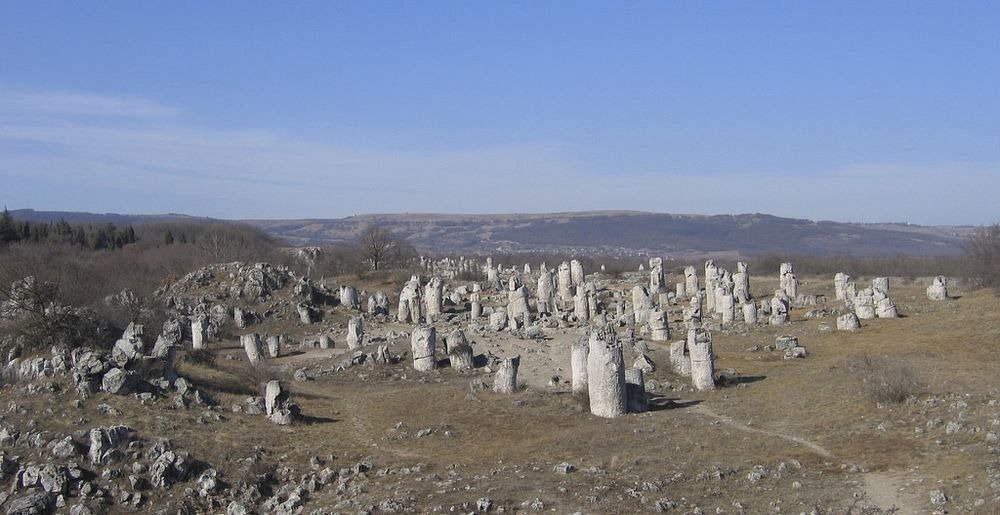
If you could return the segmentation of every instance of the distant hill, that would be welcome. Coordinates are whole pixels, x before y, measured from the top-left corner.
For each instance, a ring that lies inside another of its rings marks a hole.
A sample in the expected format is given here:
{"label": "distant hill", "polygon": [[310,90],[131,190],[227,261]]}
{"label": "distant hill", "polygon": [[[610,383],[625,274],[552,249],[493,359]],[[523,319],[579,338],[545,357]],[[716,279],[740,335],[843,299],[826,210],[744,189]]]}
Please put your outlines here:
{"label": "distant hill", "polygon": [[248,220],[271,233],[297,243],[322,245],[352,241],[367,223],[379,223],[402,235],[420,249],[472,253],[515,251],[538,251],[627,254],[638,253],[664,253],[679,257],[690,255],[746,256],[778,253],[824,255],[843,253],[858,255],[957,255],[970,227],[928,227],[903,224],[857,224],[784,218],[762,214],[720,215],[685,215],[622,211],[535,214],[456,215],[442,214],[370,214],[337,219],[279,220]]}
{"label": "distant hill", "polygon": [[[727,257],[779,254],[831,255],[841,253],[857,255],[952,255],[961,253],[964,238],[974,228],[955,226],[920,226],[905,224],[859,224],[786,218],[763,214],[717,215],[690,215],[624,211],[597,211],[535,214],[368,214],[336,219],[264,220],[238,220],[256,226],[293,245],[329,245],[353,242],[363,227],[370,223],[380,224],[405,237],[421,251],[442,253],[541,252],[564,252],[582,254],[616,254],[659,253],[676,257],[712,255]],[[85,223],[137,224],[155,222],[218,222],[222,220],[177,214],[141,215],[101,214],[23,209],[11,211],[13,217],[21,220]]]}
{"label": "distant hill", "polygon": [[196,217],[180,214],[125,214],[58,211],[37,211],[33,209],[9,210],[12,217],[18,220],[23,220],[39,222],[57,222],[62,219],[72,224],[101,224],[112,223],[118,225],[164,222],[200,222],[221,221],[212,218]]}

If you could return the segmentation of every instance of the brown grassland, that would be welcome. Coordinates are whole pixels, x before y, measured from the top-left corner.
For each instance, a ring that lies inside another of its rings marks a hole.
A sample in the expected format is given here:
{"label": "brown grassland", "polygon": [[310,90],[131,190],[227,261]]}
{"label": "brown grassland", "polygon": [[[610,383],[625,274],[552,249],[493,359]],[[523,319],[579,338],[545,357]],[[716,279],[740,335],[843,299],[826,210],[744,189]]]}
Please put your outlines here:
{"label": "brown grassland", "polygon": [[[957,299],[931,303],[923,293],[928,281],[892,278],[892,292],[903,318],[865,321],[858,332],[820,331],[820,325],[835,326],[834,317],[804,318],[805,309],[794,309],[790,325],[713,333],[717,373],[725,376],[719,390],[695,393],[670,370],[667,345],[649,343],[658,370],[649,376],[652,411],[605,420],[591,415],[584,400],[569,394],[569,346],[579,335],[576,329],[549,330],[549,339],[539,342],[468,332],[476,352],[521,353],[523,390],[511,396],[470,390],[470,380],[486,376],[481,369],[463,374],[445,367],[424,375],[411,370],[407,357],[409,338],[387,341],[393,354],[404,355],[403,362],[379,368],[361,364],[338,372],[334,366],[345,352],[340,338],[334,350],[308,350],[271,360],[265,373],[251,370],[236,340],[217,342],[214,365],[181,359],[179,370],[223,405],[218,422],[205,408],[165,411],[162,403],[143,404],[134,398],[96,394],[74,409],[71,387],[53,396],[11,399],[30,409],[22,417],[35,418],[44,430],[65,432],[124,421],[145,436],[166,435],[198,459],[213,464],[230,483],[256,472],[239,461],[257,453],[276,466],[307,473],[311,456],[334,469],[369,463],[366,480],[316,492],[308,506],[348,510],[347,498],[375,504],[395,498],[416,512],[443,511],[472,512],[478,498],[488,497],[508,510],[528,510],[527,500],[541,499],[547,512],[628,513],[663,509],[733,513],[883,513],[927,513],[944,508],[930,504],[930,491],[941,490],[948,496],[948,511],[996,513],[1000,508],[998,481],[1000,414],[1000,299],[990,292],[951,288]],[[286,428],[260,417],[231,413],[228,407],[260,392],[260,378],[284,377],[307,419]],[[780,351],[761,350],[782,334],[796,335],[809,352],[805,359],[784,360]],[[904,373],[904,402],[879,402],[871,396],[872,381],[898,379]],[[834,308],[831,277],[805,277],[800,291],[825,294]],[[776,278],[752,277],[753,293],[761,299],[776,287]],[[393,323],[369,326],[369,336],[379,338],[389,330],[409,331],[407,326]],[[675,340],[682,338],[679,306],[669,312]],[[392,292],[398,284],[386,281],[358,286]],[[313,380],[292,382],[292,371],[304,367]],[[101,414],[97,405],[107,403],[128,417]],[[577,468],[567,475],[552,471],[562,461]],[[303,332],[291,325],[265,328],[272,332]],[[343,326],[343,312],[324,322]],[[557,386],[547,385],[553,374],[562,377]],[[629,349],[626,364],[636,357]]]}

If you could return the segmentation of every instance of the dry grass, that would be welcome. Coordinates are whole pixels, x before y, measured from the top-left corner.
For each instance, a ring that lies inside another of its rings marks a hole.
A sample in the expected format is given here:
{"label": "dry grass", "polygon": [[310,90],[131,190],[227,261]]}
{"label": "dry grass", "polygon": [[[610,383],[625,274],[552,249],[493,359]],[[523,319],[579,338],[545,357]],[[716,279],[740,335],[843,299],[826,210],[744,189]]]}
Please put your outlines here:
{"label": "dry grass", "polygon": [[[71,394],[56,398],[57,414],[46,421],[49,431],[73,431],[81,415],[92,425],[118,422],[95,409],[103,401],[127,413],[127,422],[144,435],[163,435],[219,469],[226,478],[256,478],[270,471],[244,469],[235,462],[260,445],[264,463],[306,471],[310,456],[318,456],[335,469],[369,461],[375,470],[420,467],[421,474],[373,476],[365,487],[365,499],[402,498],[418,512],[463,505],[485,495],[509,509],[537,496],[558,512],[614,513],[648,511],[657,499],[668,498],[680,503],[679,513],[698,507],[736,513],[735,501],[748,513],[770,512],[778,499],[783,512],[865,512],[854,500],[866,474],[851,467],[902,474],[917,481],[918,507],[927,507],[926,490],[946,479],[954,511],[963,511],[977,496],[991,498],[984,472],[989,457],[982,436],[971,432],[945,435],[943,425],[927,426],[928,421],[960,418],[952,406],[960,400],[970,405],[960,415],[967,426],[988,427],[990,412],[982,408],[998,394],[995,373],[1000,366],[1000,302],[990,293],[954,291],[961,299],[940,304],[925,300],[922,281],[892,283],[893,294],[905,319],[867,321],[860,332],[820,332],[819,324],[833,324],[833,319],[803,319],[801,309],[793,310],[793,325],[714,335],[719,369],[731,379],[716,392],[664,391],[657,396],[657,411],[607,420],[590,415],[584,398],[533,383],[513,396],[482,392],[467,400],[471,376],[447,368],[419,375],[405,363],[381,369],[358,367],[303,383],[289,382],[293,398],[312,419],[287,429],[261,418],[229,413],[228,407],[260,392],[260,384],[304,365],[312,371],[331,367],[331,357],[318,351],[270,360],[267,367],[250,367],[245,360],[222,359],[223,354],[242,356],[238,345],[219,346],[215,365],[185,360],[181,371],[223,404],[225,421],[200,425],[201,408],[165,413],[158,406],[142,406],[134,398],[97,395],[86,401],[82,413],[66,411]],[[746,351],[750,346],[770,344],[778,334],[795,334],[810,352],[805,360],[784,360],[771,353]],[[865,380],[893,385],[875,400],[917,395],[918,403],[873,402],[865,395]],[[665,351],[653,345],[653,358],[660,366],[646,381],[685,383],[669,371]],[[831,279],[804,277],[802,291],[832,295]],[[338,506],[344,497],[330,488],[314,494],[317,505]],[[575,336],[570,330],[568,337],[537,345],[538,352],[562,352]],[[580,469],[569,477],[552,473],[552,466],[566,460]],[[829,449],[830,458],[788,439],[792,435]],[[746,475],[757,464],[770,472],[761,482],[749,483]],[[754,278],[755,294],[774,290],[774,279]],[[39,396],[23,400],[36,411],[46,408]],[[525,372],[540,357],[533,353],[523,353]],[[781,462],[803,465],[773,477]],[[561,371],[545,370],[540,376],[568,375],[568,361]],[[492,349],[493,340],[479,341],[477,351]],[[705,414],[709,411],[728,417],[729,424]],[[401,339],[392,350],[401,353],[409,344]],[[435,431],[420,439],[414,435],[427,427]],[[382,287],[377,279],[363,286]]]}
{"label": "dry grass", "polygon": [[190,363],[198,366],[212,368],[216,365],[217,353],[209,349],[189,349],[180,356],[181,361]]}
{"label": "dry grass", "polygon": [[892,403],[899,404],[921,393],[921,386],[916,377],[914,372],[910,367],[890,359],[865,356],[855,363],[849,364],[847,368],[856,370],[862,376],[863,390],[866,397],[871,400],[878,403]]}

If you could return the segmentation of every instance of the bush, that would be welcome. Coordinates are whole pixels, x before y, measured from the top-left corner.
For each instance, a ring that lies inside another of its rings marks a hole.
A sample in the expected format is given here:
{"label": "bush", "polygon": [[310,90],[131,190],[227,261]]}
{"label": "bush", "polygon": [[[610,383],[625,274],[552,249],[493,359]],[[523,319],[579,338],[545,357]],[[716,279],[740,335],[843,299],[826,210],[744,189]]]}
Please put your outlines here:
{"label": "bush", "polygon": [[186,362],[204,367],[213,368],[216,363],[217,354],[213,351],[208,349],[192,349],[185,352],[182,359]]}
{"label": "bush", "polygon": [[246,389],[258,392],[256,395],[263,395],[264,388],[267,383],[272,380],[282,380],[281,373],[267,364],[263,363],[249,364],[246,369],[241,371],[240,377],[241,383]]}
{"label": "bush", "polygon": [[861,372],[864,395],[871,401],[879,403],[901,403],[910,397],[919,394],[921,390],[921,386],[911,368],[894,360],[866,356],[850,367]]}
{"label": "bush", "polygon": [[973,285],[982,288],[993,288],[996,293],[1000,294],[1000,224],[996,224],[980,229],[969,237],[966,244],[967,274]]}
{"label": "bush", "polygon": [[[965,261],[961,255],[944,256],[913,256],[907,255],[885,256],[858,256],[846,254],[839,254],[828,256],[798,255],[763,255],[746,259],[750,267],[751,274],[755,276],[777,276],[781,262],[791,262],[798,275],[820,275],[831,276],[838,272],[844,272],[856,277],[867,277],[888,276],[912,278],[948,274],[952,271],[961,270]],[[715,260],[721,266],[730,266],[726,261]]]}

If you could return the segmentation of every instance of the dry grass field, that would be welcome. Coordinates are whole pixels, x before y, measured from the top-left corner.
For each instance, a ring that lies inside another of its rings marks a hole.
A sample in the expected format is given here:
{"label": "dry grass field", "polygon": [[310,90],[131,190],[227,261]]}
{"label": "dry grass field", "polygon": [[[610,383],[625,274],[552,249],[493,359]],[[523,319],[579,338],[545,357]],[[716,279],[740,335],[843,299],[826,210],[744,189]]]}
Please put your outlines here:
{"label": "dry grass field", "polygon": [[[71,386],[51,395],[4,399],[27,409],[4,414],[4,421],[23,424],[29,418],[46,431],[65,434],[84,427],[125,423],[148,437],[167,436],[197,459],[214,465],[229,484],[272,478],[295,478],[325,467],[340,471],[336,483],[312,493],[304,512],[322,508],[330,512],[391,511],[471,513],[484,510],[476,501],[489,498],[493,510],[615,513],[662,511],[681,513],[995,513],[1000,510],[1000,300],[988,292],[951,289],[957,299],[931,303],[923,293],[928,281],[893,279],[890,287],[903,318],[864,321],[860,332],[823,331],[835,325],[834,317],[804,318],[805,309],[793,309],[791,325],[713,333],[721,388],[698,393],[670,370],[667,345],[649,343],[657,371],[647,376],[652,411],[607,420],[590,415],[585,402],[569,393],[569,346],[582,334],[578,328],[546,329],[546,341],[520,340],[506,333],[466,331],[477,353],[521,354],[520,392],[509,396],[469,388],[477,379],[492,383],[482,368],[464,374],[446,367],[427,373],[414,372],[408,361],[409,338],[385,341],[402,362],[379,367],[364,364],[337,370],[345,354],[341,336],[332,350],[311,349],[270,360],[265,371],[249,367],[238,341],[217,342],[215,364],[199,364],[181,357],[179,371],[218,402],[221,408],[170,409],[167,399],[144,404],[135,398],[95,394],[76,409]],[[232,412],[229,407],[261,392],[261,380],[283,377],[306,418],[288,427],[271,424],[265,417]],[[779,335],[794,335],[809,350],[806,359],[785,360],[782,352],[763,349]],[[834,308],[832,278],[808,277],[799,290],[828,296],[827,310]],[[883,381],[902,383],[903,402],[878,402],[877,386]],[[193,502],[177,486],[148,510]],[[411,328],[394,323],[368,324],[369,340]],[[761,298],[776,287],[776,278],[752,278],[753,293]],[[680,306],[669,311],[675,340],[681,338]],[[303,328],[289,324],[266,329],[303,334]],[[343,327],[343,312],[323,322]],[[297,369],[304,369],[310,381],[291,380]],[[932,503],[933,491],[944,493],[945,504]],[[563,462],[574,466],[567,474],[553,469]],[[393,283],[361,285],[390,291]],[[444,321],[438,327],[439,338],[451,329]],[[226,511],[206,504],[197,511]],[[627,349],[626,364],[637,357]]]}

